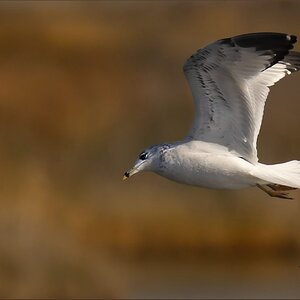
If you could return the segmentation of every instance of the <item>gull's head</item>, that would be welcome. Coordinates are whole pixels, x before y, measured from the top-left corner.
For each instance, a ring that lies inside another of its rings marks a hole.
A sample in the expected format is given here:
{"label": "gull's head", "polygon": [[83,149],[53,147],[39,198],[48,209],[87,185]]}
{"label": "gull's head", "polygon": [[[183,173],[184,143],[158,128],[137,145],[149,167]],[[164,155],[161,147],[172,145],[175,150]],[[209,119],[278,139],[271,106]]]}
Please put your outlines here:
{"label": "gull's head", "polygon": [[154,145],[142,151],[135,163],[133,167],[131,169],[124,173],[123,180],[127,179],[133,175],[142,171],[153,171],[155,172],[159,167],[161,160],[161,156],[164,151],[166,147],[165,145]]}

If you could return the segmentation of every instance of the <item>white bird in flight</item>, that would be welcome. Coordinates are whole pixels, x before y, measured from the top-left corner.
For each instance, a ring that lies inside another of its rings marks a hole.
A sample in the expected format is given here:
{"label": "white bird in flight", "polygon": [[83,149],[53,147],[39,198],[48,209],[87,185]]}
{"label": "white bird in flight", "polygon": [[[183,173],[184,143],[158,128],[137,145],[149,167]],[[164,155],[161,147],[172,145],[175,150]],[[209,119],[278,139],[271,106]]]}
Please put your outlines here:
{"label": "white bird in flight", "polygon": [[297,40],[296,36],[279,33],[252,33],[219,40],[199,50],[186,61],[183,68],[194,98],[196,111],[192,127],[188,135],[184,140],[152,146],[144,150],[139,156],[133,168],[125,172],[123,180],[141,171],[151,171],[177,182],[210,188],[221,189],[237,189],[256,186],[273,197],[291,199],[287,192],[293,189],[300,188],[300,161],[295,160],[273,165],[267,165],[258,162],[256,144],[262,120],[265,102],[269,92],[269,88],[286,75],[290,74],[300,69],[300,52],[290,51]]}

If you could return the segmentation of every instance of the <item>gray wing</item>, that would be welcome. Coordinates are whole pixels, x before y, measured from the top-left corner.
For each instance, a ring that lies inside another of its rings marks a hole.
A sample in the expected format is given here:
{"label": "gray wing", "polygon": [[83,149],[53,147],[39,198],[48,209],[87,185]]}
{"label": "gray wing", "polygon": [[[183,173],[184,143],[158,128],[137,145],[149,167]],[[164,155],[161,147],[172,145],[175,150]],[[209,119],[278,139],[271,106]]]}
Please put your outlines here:
{"label": "gray wing", "polygon": [[278,33],[253,33],[220,40],[199,50],[187,60],[184,66],[184,72],[190,85],[196,106],[196,113],[193,124],[189,134],[190,138],[227,146],[229,150],[253,163],[258,161],[257,156],[256,143],[262,120],[265,102],[271,86],[287,74],[299,70],[300,66],[300,53],[290,51],[297,40],[296,36]]}

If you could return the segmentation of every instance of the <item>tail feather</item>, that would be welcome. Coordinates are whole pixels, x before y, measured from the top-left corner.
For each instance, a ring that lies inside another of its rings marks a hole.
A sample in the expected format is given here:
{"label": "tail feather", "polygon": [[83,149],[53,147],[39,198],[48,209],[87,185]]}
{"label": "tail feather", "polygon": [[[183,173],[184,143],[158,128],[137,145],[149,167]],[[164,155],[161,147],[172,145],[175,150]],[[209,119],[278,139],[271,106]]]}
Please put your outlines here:
{"label": "tail feather", "polygon": [[289,187],[296,188],[300,188],[300,161],[295,160],[287,162],[273,165],[258,164],[257,173],[254,175],[264,181],[264,183],[271,184],[283,185]]}

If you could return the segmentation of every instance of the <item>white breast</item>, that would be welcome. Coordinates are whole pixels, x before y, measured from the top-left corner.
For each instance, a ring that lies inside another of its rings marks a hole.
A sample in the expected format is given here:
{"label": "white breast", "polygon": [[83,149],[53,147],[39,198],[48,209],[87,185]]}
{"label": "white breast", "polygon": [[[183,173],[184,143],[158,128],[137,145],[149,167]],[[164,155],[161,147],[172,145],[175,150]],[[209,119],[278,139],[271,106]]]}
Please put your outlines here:
{"label": "white breast", "polygon": [[[213,144],[202,143],[204,147],[204,151],[199,151],[199,147],[197,147],[197,152],[193,145],[189,144],[185,144],[177,146],[168,151],[164,154],[163,165],[157,173],[169,179],[182,183],[210,188],[227,189],[235,189],[247,187],[255,185],[258,179],[250,174],[254,167],[254,166],[248,162],[228,152],[222,151],[219,149],[212,149]],[[212,151],[208,151],[207,147]]]}

